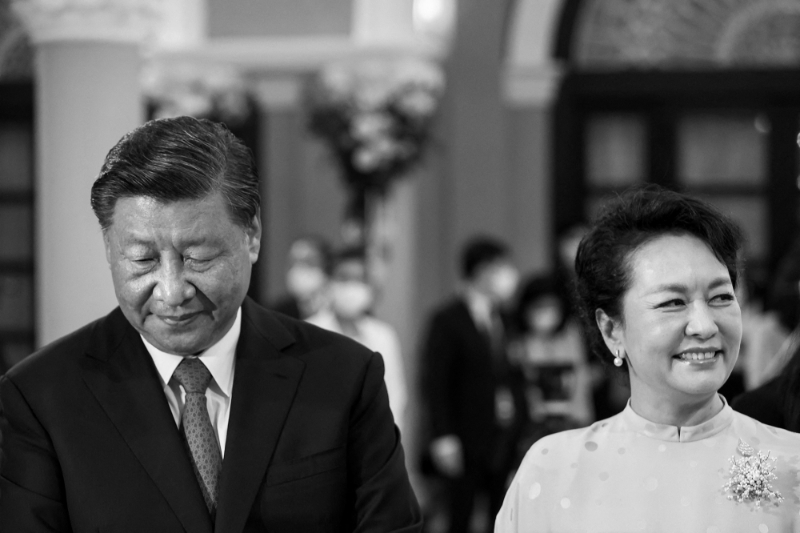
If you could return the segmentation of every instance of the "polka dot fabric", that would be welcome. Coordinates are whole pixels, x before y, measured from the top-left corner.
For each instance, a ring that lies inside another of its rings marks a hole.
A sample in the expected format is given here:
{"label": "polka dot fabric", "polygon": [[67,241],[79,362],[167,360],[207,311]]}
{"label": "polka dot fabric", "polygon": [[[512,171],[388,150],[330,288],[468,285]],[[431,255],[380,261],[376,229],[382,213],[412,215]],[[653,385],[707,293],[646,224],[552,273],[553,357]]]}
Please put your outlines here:
{"label": "polka dot fabric", "polygon": [[[680,428],[652,423],[637,415],[629,405],[623,413],[589,427],[551,435],[534,444],[519,469],[496,520],[495,533],[630,533],[637,532],[690,533],[800,533],[800,435],[772,428],[731,410],[727,405],[712,419],[700,425]],[[780,505],[764,505],[759,510],[750,502],[741,503],[727,499],[723,486],[729,478],[730,467],[729,458],[736,455],[739,439],[776,458],[774,487],[786,498]]]}
{"label": "polka dot fabric", "polygon": [[219,476],[222,464],[221,454],[214,430],[208,415],[205,392],[211,380],[211,374],[199,358],[186,357],[179,365],[173,374],[175,378],[183,387],[186,393],[185,403],[181,426],[188,446],[191,453],[194,470],[210,513],[215,514]]}

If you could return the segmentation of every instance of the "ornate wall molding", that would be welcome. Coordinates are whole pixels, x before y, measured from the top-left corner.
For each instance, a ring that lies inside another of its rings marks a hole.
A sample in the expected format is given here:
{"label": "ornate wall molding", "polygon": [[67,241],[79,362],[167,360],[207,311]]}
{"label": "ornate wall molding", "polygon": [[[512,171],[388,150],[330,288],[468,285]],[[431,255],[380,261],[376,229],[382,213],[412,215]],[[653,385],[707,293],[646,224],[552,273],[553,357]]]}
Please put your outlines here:
{"label": "ornate wall molding", "polygon": [[670,67],[773,66],[800,67],[800,0],[585,0],[573,34],[571,61],[579,67],[613,67],[617,66]]}
{"label": "ornate wall molding", "polygon": [[80,41],[95,40],[117,42],[141,42],[147,38],[159,20],[160,6],[159,0],[15,0],[12,5],[15,11],[22,19],[34,43],[58,41]]}

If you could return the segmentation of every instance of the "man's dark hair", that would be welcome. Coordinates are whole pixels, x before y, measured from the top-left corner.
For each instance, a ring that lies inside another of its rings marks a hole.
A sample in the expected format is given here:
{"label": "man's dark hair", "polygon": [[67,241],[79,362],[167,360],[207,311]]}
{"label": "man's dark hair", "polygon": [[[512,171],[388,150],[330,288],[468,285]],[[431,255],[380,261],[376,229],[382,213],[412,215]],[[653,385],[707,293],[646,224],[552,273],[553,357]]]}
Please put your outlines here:
{"label": "man's dark hair", "polygon": [[91,191],[91,205],[104,231],[112,225],[115,206],[119,198],[145,196],[164,203],[182,200],[200,199],[219,191],[226,202],[232,221],[242,227],[250,227],[259,209],[260,201],[257,173],[251,151],[222,124],[185,116],[150,121],[126,134],[109,152]]}
{"label": "man's dark hair", "polygon": [[461,273],[463,278],[467,280],[472,280],[480,269],[488,264],[498,260],[508,258],[510,254],[508,247],[502,242],[495,238],[484,236],[478,236],[470,239],[462,248],[461,261]]}
{"label": "man's dark hair", "polygon": [[[734,222],[703,201],[655,186],[651,185],[629,190],[604,207],[588,234],[581,240],[575,262],[580,313],[584,321],[587,336],[596,355],[606,364],[612,359],[596,323],[595,311],[602,308],[609,317],[622,320],[622,300],[632,281],[631,260],[633,253],[648,242],[665,235],[692,235],[707,244],[717,259],[726,266],[734,289],[737,285],[740,264],[739,253],[743,243],[742,233]],[[627,364],[621,368],[627,371]]]}

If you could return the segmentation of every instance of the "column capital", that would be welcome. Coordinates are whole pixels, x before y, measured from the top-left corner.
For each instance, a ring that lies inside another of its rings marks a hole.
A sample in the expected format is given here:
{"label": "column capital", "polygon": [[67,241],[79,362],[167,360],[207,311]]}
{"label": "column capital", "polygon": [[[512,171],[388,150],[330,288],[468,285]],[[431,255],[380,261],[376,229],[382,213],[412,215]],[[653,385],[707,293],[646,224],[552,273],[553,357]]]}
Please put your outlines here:
{"label": "column capital", "polygon": [[25,25],[34,43],[40,43],[56,41],[102,41],[140,43],[151,33],[160,17],[159,0],[12,0],[12,6]]}

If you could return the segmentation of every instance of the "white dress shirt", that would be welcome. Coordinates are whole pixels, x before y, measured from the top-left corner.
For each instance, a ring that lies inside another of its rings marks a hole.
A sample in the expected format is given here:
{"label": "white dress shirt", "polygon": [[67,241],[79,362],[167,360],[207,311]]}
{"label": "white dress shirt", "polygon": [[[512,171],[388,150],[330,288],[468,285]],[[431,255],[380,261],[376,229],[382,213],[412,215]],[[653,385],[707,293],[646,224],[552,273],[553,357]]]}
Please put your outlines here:
{"label": "white dress shirt", "polygon": [[468,287],[463,290],[463,297],[473,321],[479,329],[491,336],[494,328],[498,327],[494,320],[493,315],[494,311],[492,302],[490,298],[474,289]]}
{"label": "white dress shirt", "polygon": [[[213,377],[206,392],[207,406],[211,422],[216,434],[223,458],[230,413],[231,397],[235,365],[235,351],[241,331],[241,307],[230,330],[215,344],[204,351],[199,356]],[[185,401],[185,392],[183,388],[173,376],[174,371],[183,359],[183,356],[166,353],[156,348],[142,337],[144,343],[154,362],[160,377],[165,395],[176,424],[179,428]]]}

